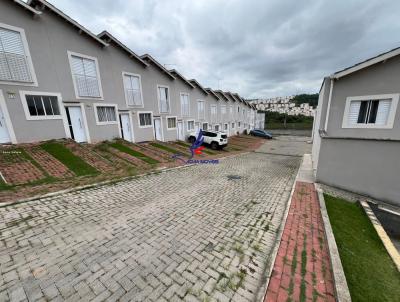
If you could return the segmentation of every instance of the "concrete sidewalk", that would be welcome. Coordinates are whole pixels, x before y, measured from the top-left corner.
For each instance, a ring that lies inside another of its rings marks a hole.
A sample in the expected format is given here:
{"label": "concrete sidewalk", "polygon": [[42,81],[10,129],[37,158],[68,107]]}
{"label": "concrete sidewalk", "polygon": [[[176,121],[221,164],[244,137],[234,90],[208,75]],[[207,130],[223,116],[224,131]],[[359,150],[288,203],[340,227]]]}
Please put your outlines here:
{"label": "concrete sidewalk", "polygon": [[298,174],[286,222],[268,286],[265,301],[335,301],[335,294],[333,277],[328,247],[325,237],[325,232],[316,190],[313,181],[313,176],[311,164],[311,159],[309,155],[305,155],[303,162]]}

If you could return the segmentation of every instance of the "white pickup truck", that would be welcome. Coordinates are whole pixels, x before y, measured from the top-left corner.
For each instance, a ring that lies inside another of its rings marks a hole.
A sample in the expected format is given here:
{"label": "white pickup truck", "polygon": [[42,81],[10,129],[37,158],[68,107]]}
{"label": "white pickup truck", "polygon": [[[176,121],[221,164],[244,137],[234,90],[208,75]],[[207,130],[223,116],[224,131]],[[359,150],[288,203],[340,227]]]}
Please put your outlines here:
{"label": "white pickup truck", "polygon": [[[210,145],[210,147],[214,150],[219,149],[223,149],[226,145],[227,147],[228,141],[227,134],[223,132],[217,131],[203,131],[202,129],[202,133],[204,140],[204,144]],[[196,138],[198,134],[194,131],[189,133],[188,138],[189,142],[191,143],[195,142]]]}

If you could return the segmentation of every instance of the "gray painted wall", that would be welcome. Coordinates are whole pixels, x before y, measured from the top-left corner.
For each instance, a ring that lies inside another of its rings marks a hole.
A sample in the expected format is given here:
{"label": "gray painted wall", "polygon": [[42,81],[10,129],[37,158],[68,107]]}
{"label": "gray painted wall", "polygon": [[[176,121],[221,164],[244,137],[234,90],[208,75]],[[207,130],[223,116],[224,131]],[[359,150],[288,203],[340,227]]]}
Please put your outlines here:
{"label": "gray painted wall", "polygon": [[368,195],[376,199],[384,201],[400,206],[400,197],[399,180],[400,162],[399,158],[400,142],[364,140],[330,139],[322,139],[319,161],[316,177],[318,181],[354,192]]}
{"label": "gray painted wall", "polygon": [[313,151],[313,159],[317,181],[358,193],[368,195],[374,198],[395,204],[400,205],[400,194],[398,177],[400,169],[399,151],[400,147],[400,113],[399,106],[396,110],[394,124],[392,129],[351,128],[341,128],[345,111],[346,98],[352,96],[391,94],[400,94],[399,80],[400,76],[400,57],[395,57],[385,61],[353,73],[334,81],[333,86],[326,134],[321,137],[319,131],[325,128],[326,114],[329,101],[329,94],[331,82],[329,78],[325,78],[320,94],[316,124],[314,128]]}
{"label": "gray painted wall", "polygon": [[339,79],[334,82],[328,125],[328,136],[354,137],[371,138],[381,138],[400,139],[400,110],[397,110],[393,129],[343,129],[342,124],[346,98],[350,96],[376,95],[385,94],[391,94],[400,93],[400,56],[388,60],[384,63],[380,63],[351,74]]}

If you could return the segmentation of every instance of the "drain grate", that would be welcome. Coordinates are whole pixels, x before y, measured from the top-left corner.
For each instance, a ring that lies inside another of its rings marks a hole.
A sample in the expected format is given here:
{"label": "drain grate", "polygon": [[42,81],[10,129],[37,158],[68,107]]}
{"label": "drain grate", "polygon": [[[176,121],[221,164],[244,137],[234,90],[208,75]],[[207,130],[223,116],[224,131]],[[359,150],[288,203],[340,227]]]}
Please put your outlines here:
{"label": "drain grate", "polygon": [[228,180],[237,180],[243,178],[241,176],[237,175],[229,175],[227,176]]}

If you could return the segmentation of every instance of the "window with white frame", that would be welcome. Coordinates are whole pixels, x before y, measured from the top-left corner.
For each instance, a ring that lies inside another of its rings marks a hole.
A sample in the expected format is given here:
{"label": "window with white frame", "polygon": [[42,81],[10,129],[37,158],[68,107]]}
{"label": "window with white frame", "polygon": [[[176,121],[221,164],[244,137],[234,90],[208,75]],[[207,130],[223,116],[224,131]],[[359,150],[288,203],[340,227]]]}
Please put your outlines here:
{"label": "window with white frame", "polygon": [[70,60],[74,83],[77,97],[84,98],[86,97],[91,98],[102,98],[100,79],[98,70],[97,59],[76,54],[70,53]]}
{"label": "window with white frame", "polygon": [[125,95],[127,106],[143,106],[142,96],[141,83],[141,79],[139,75],[136,75],[128,73],[124,73],[123,76]]}
{"label": "window with white frame", "polygon": [[343,128],[392,128],[393,126],[395,114],[399,97],[398,93],[392,95],[384,95],[357,97],[351,97],[347,98],[346,103],[345,115],[343,121]]}
{"label": "window with white frame", "polygon": [[57,96],[47,95],[35,95],[25,94],[25,99],[29,115],[30,117],[38,119],[44,119],[48,118],[61,117],[58,98]]}
{"label": "window with white frame", "polygon": [[158,86],[158,91],[159,107],[160,113],[168,113],[170,109],[169,98],[169,88],[165,86]]}
{"label": "window with white frame", "polygon": [[33,68],[23,29],[18,29],[10,26],[0,25],[0,80],[14,82],[33,83],[35,82]]}
{"label": "window with white frame", "polygon": [[194,122],[195,121],[187,121],[187,130],[189,131],[194,130],[195,127]]}
{"label": "window with white frame", "polygon": [[139,126],[142,127],[151,127],[152,125],[152,114],[150,113],[144,112],[146,113],[140,113],[140,112],[138,113],[139,119]]}
{"label": "window with white frame", "polygon": [[198,104],[198,118],[200,119],[204,119],[205,117],[205,108],[204,101],[198,101],[197,106]]}
{"label": "window with white frame", "polygon": [[95,106],[97,114],[97,120],[99,124],[106,124],[113,123],[117,123],[116,108],[115,106]]}
{"label": "window with white frame", "polygon": [[207,131],[208,129],[208,123],[203,123],[202,126],[202,130]]}
{"label": "window with white frame", "polygon": [[235,127],[235,123],[231,123],[233,124],[231,126],[233,130]]}
{"label": "window with white frame", "polygon": [[241,126],[241,122],[238,122],[238,128],[242,127]]}
{"label": "window with white frame", "polygon": [[220,129],[218,124],[216,125],[214,125],[214,129],[215,131],[219,131]]}
{"label": "window with white frame", "polygon": [[176,127],[177,122],[177,118],[175,117],[167,117],[167,128],[170,129],[175,129]]}
{"label": "window with white frame", "polygon": [[215,122],[217,118],[217,107],[216,105],[212,105],[211,107],[210,105],[211,121],[214,122]]}
{"label": "window with white frame", "polygon": [[224,131],[227,131],[228,129],[228,125],[226,122],[224,125]]}
{"label": "window with white frame", "polygon": [[181,93],[180,95],[181,103],[181,115],[184,116],[189,116],[190,114],[190,105],[189,94],[185,93]]}
{"label": "window with white frame", "polygon": [[221,108],[221,116],[224,117],[226,113],[226,105],[221,105],[220,110]]}

